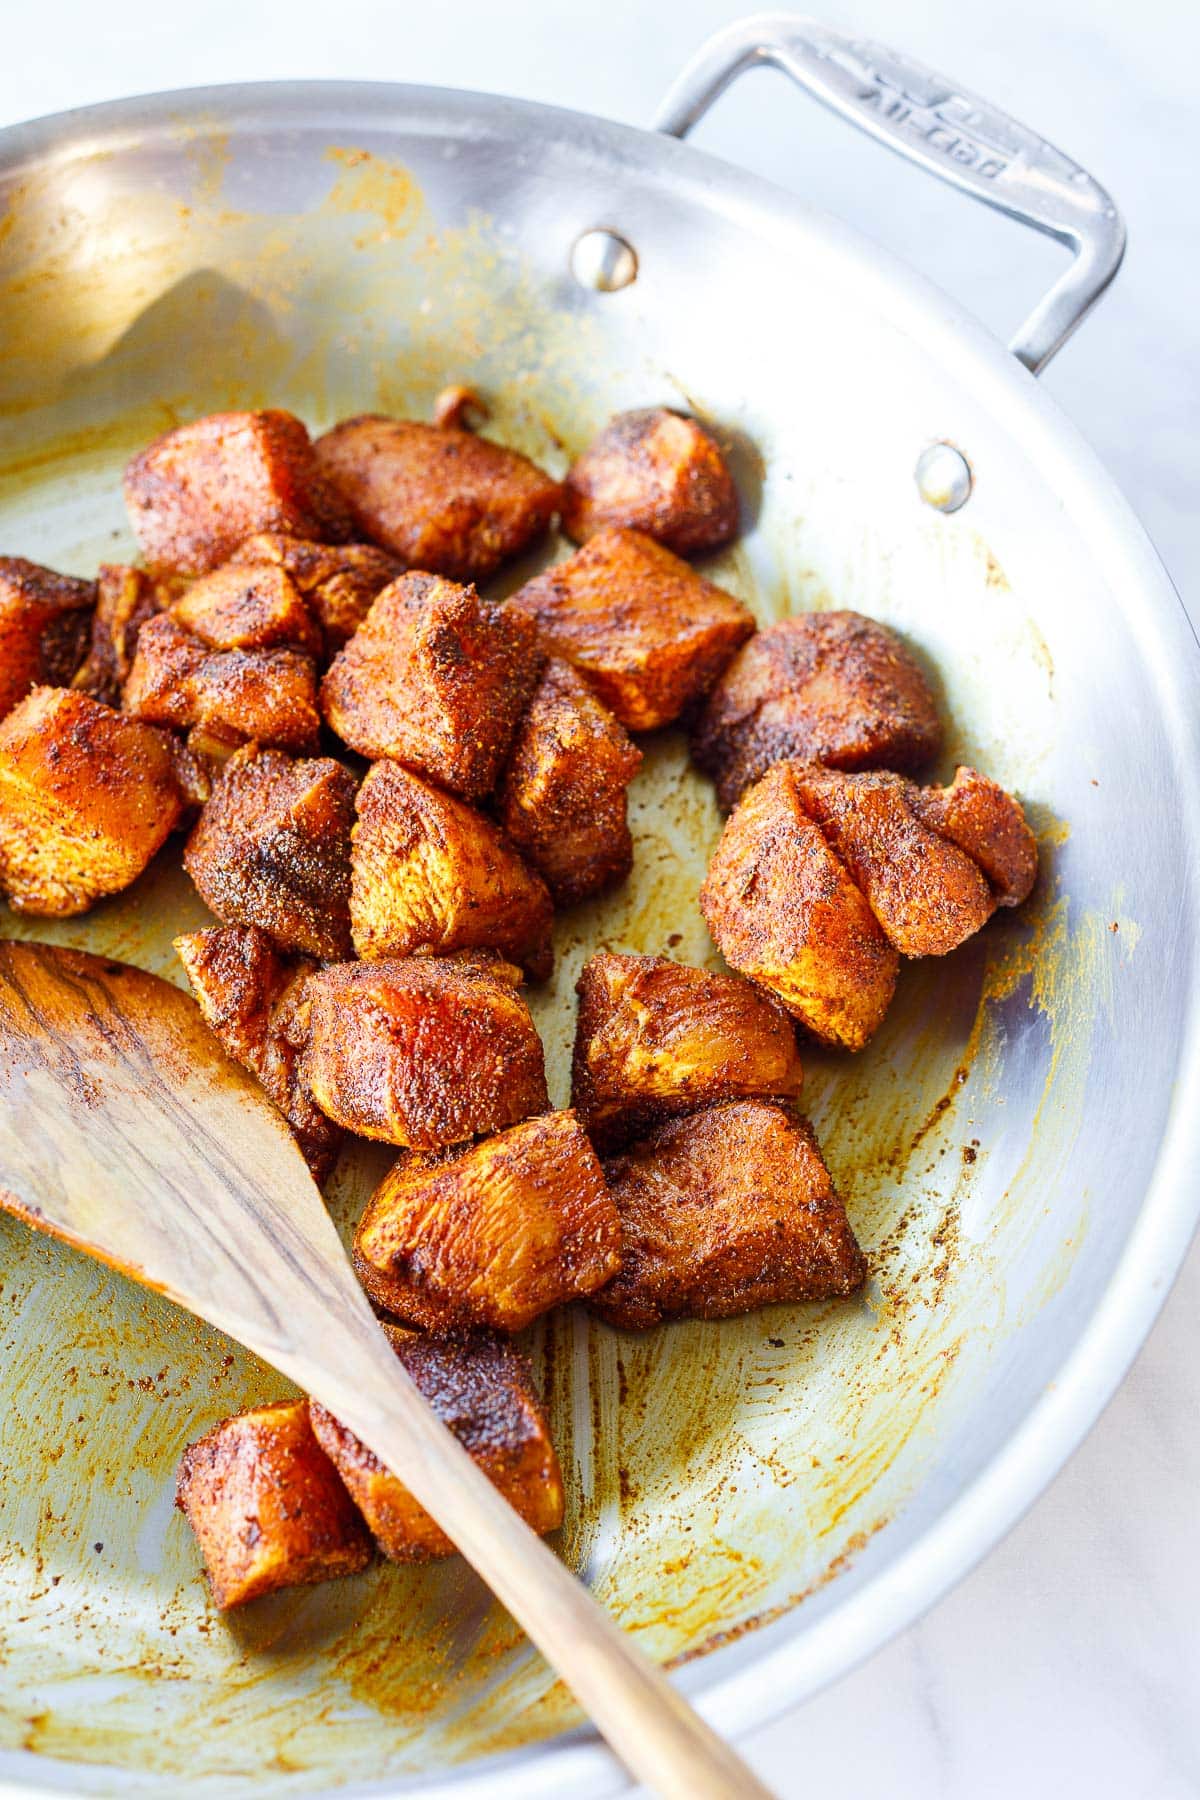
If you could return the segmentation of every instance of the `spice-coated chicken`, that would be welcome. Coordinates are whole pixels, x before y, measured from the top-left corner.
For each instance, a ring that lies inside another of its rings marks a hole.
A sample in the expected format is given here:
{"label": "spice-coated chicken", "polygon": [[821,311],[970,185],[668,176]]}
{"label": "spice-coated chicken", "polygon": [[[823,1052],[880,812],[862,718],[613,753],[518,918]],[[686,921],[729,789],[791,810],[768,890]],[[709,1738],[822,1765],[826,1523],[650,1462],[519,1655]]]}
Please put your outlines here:
{"label": "spice-coated chicken", "polygon": [[840,769],[886,768],[913,772],[931,760],[940,750],[941,730],[934,699],[921,667],[900,638],[888,628],[853,611],[833,611],[793,616],[758,632],[733,658],[710,694],[692,732],[692,757],[716,782],[719,802],[726,812],[776,762],[790,758],[815,761]]}
{"label": "spice-coated chicken", "polygon": [[479,799],[493,788],[521,714],[536,684],[542,660],[532,625],[521,616],[481,600],[473,590],[437,576],[414,574],[402,577],[378,595],[362,625],[330,665],[321,687],[322,708],[331,727],[349,746],[368,758],[391,758],[468,798]]}
{"label": "spice-coated chicken", "polygon": [[478,1327],[516,1333],[545,1311],[595,1291],[616,1272],[621,1229],[598,1162],[586,1133],[569,1110],[532,1118],[469,1148],[441,1156],[413,1155],[401,1158],[375,1191],[354,1237],[354,1265],[371,1299],[409,1324],[432,1331],[455,1331]]}
{"label": "spice-coated chicken", "polygon": [[577,984],[579,1000],[572,1075],[572,1104],[600,1150],[613,1149],[668,1119],[722,1100],[748,1096],[790,1098],[799,1094],[803,1078],[793,1022],[782,1006],[748,979],[680,964],[667,958],[600,951],[587,960]]}
{"label": "spice-coated chicken", "polygon": [[176,622],[212,650],[244,650],[292,647],[318,658],[323,652],[324,636],[290,576],[275,564],[247,566],[225,565],[192,583],[169,609]]}
{"label": "spice-coated chicken", "polygon": [[131,716],[182,730],[194,730],[198,737],[229,747],[252,741],[301,754],[318,748],[321,721],[318,709],[315,664],[309,654],[290,648],[213,651],[166,612],[142,625],[129,677],[123,690],[122,709]]}
{"label": "spice-coated chicken", "polygon": [[[555,1530],[562,1522],[564,1498],[561,1470],[526,1358],[507,1341],[482,1333],[440,1342],[385,1323],[383,1328],[402,1366],[437,1414],[525,1522],[539,1534]],[[310,1399],[309,1408],[314,1433],[339,1474],[384,1556],[398,1562],[416,1562],[455,1555],[455,1546],[404,1485],[366,1446],[322,1405]]]}
{"label": "spice-coated chicken", "polygon": [[520,972],[501,963],[425,957],[329,965],[308,981],[309,1031],[300,1073],[318,1106],[337,1123],[365,1137],[420,1149],[455,1145],[544,1111],[548,1102],[542,1046],[528,1008],[515,986]]}
{"label": "spice-coated chicken", "polygon": [[123,687],[129,676],[141,628],[169,602],[171,596],[143,570],[126,565],[101,564],[98,577],[96,609],[91,621],[90,642],[86,659],[76,672],[71,685],[110,705],[120,706]]}
{"label": "spice-coated chicken", "polygon": [[491,948],[525,968],[532,980],[548,978],[552,964],[552,901],[544,883],[494,824],[466,802],[436,788],[396,762],[375,762],[359,790],[353,840],[350,909],[355,951],[363,959]]}
{"label": "spice-coated chicken", "polygon": [[578,544],[606,529],[617,527],[641,531],[681,556],[714,550],[735,537],[739,520],[738,493],[717,442],[696,420],[660,407],[618,414],[570,467],[564,483],[563,526]]}
{"label": "spice-coated chicken", "polygon": [[569,663],[551,656],[517,731],[498,794],[498,813],[506,833],[543,876],[557,904],[571,905],[604,890],[628,875],[633,864],[633,843],[628,821],[627,788],[644,758],[625,730]]}
{"label": "spice-coated chicken", "polygon": [[399,558],[408,568],[428,571],[466,582],[486,579],[503,563],[543,537],[560,505],[560,485],[525,457],[462,430],[371,414],[343,421],[315,442],[317,465],[348,506],[357,532]]}
{"label": "spice-coated chicken", "polygon": [[300,1057],[308,1038],[309,1020],[305,989],[316,965],[308,958],[287,958],[257,927],[231,926],[184,934],[173,941],[205,1020],[226,1051],[258,1079],[268,1096],[287,1121],[316,1182],[323,1182],[336,1163],[344,1131],[317,1107],[299,1075]]}
{"label": "spice-coated chicken", "polygon": [[226,763],[192,831],[184,851],[184,864],[205,903],[223,923],[259,926],[282,947],[328,960],[350,956],[350,837],[357,781],[350,771],[332,758],[297,759],[252,745],[235,753]]}
{"label": "spice-coated chicken", "polygon": [[66,688],[39,687],[31,691],[0,723],[0,889],[15,910],[53,917],[85,912],[98,898],[120,892],[139,876],[182,817],[184,806],[173,745],[167,734],[126,717],[86,695]]}
{"label": "spice-coated chicken", "polygon": [[699,575],[690,566],[645,535],[629,530],[604,530],[569,558],[531,580],[512,597],[506,610],[531,619],[551,652],[572,662],[626,729],[646,732],[670,723],[707,692],[735,651],[755,630],[753,617],[741,602]]}
{"label": "spice-coated chicken", "polygon": [[60,574],[19,557],[0,557],[0,719],[36,686],[67,686],[72,680],[85,656],[97,594],[97,583]]}
{"label": "spice-coated chicken", "polygon": [[604,1167],[623,1232],[620,1269],[614,1279],[590,1301],[593,1309],[612,1325],[642,1330],[674,1318],[726,1318],[772,1302],[812,1300],[851,1294],[863,1285],[867,1267],[810,1127],[779,1104],[740,1099],[668,1123]]}
{"label": "spice-coated chicken", "polygon": [[376,546],[365,544],[326,545],[278,533],[259,533],[247,539],[229,560],[236,565],[274,564],[287,573],[323,632],[326,655],[333,655],[361,624],[376,596],[404,571],[401,562]]}

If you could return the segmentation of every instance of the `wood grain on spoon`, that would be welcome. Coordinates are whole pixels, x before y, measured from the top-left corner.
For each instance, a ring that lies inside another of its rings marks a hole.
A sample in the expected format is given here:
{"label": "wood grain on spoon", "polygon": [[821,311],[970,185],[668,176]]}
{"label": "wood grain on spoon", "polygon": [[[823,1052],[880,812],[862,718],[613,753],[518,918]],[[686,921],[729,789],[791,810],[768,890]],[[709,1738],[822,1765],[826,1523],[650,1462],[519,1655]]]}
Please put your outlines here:
{"label": "wood grain on spoon", "polygon": [[189,997],[157,977],[104,958],[33,943],[0,944],[0,1205],[161,1292],[243,1342],[327,1406],[400,1477],[547,1657],[629,1769],[663,1796],[729,1800],[768,1792],[503,1500],[404,1374],[358,1287],[330,1218],[286,1126],[251,1078],[224,1055]]}

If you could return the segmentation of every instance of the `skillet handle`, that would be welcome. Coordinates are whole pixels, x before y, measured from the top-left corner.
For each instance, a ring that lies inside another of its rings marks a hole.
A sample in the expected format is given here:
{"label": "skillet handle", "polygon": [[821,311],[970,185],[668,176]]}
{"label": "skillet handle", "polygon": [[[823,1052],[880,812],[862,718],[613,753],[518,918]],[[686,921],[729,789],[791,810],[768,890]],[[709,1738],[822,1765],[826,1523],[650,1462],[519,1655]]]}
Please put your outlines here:
{"label": "skillet handle", "polygon": [[986,204],[1073,249],[1072,263],[1026,320],[1008,348],[1036,375],[1079,325],[1118,272],[1125,249],[1125,226],[1109,194],[1085,171],[1035,133],[940,74],[873,41],[844,34],[796,14],[763,14],[735,23],[710,38],[676,79],[656,115],[655,129],[684,138],[724,90],[747,69],[769,65],[781,69],[805,91],[900,155]]}

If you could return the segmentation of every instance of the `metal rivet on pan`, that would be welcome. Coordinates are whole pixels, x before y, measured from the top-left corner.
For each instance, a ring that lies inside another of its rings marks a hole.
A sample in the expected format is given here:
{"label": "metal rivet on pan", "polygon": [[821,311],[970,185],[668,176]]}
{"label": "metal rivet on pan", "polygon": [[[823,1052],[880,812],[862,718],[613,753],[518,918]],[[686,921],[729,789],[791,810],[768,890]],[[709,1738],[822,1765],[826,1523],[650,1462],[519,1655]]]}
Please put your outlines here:
{"label": "metal rivet on pan", "polygon": [[922,452],[915,467],[915,478],[918,491],[925,502],[943,513],[953,513],[964,505],[972,492],[973,476],[968,460],[956,447],[943,441],[929,444]]}
{"label": "metal rivet on pan", "polygon": [[585,232],[576,240],[571,253],[571,270],[581,286],[598,292],[611,292],[626,287],[637,278],[638,261],[635,249],[616,233],[606,228],[596,228]]}

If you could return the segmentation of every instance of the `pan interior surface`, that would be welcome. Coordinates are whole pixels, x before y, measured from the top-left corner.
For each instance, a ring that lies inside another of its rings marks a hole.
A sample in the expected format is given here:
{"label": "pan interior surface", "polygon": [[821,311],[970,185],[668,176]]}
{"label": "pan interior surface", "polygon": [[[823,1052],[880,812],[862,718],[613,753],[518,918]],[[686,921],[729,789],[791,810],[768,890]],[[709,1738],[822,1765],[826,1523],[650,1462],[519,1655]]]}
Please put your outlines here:
{"label": "pan interior surface", "polygon": [[[907,965],[886,1026],[857,1059],[806,1052],[806,1102],[873,1272],[862,1299],[623,1336],[574,1310],[531,1334],[569,1487],[560,1552],[642,1644],[701,1692],[817,1635],[882,1580],[976,1482],[1057,1378],[1091,1324],[1136,1227],[1167,1121],[1192,1002],[1189,980],[1162,981],[1164,954],[1185,974],[1194,964],[1194,803],[1183,780],[1164,644],[1021,434],[1022,409],[963,379],[973,355],[950,308],[917,330],[910,298],[833,227],[770,214],[693,152],[529,107],[392,90],[317,89],[156,102],[22,146],[0,184],[0,549],[81,573],[134,554],[119,494],[124,459],[173,423],[215,408],[285,405],[315,428],[366,409],[425,417],[443,384],[471,381],[493,406],[488,432],[558,472],[614,409],[658,402],[698,411],[727,443],[747,509],[747,534],[705,571],[750,601],[763,621],[813,607],[855,607],[900,629],[936,676],[949,732],[940,778],[970,761],[1018,791],[1039,834],[1044,872],[1032,901],[945,960]],[[79,1788],[266,1794],[385,1782],[389,1792],[505,1752],[544,1767],[534,1748],[579,1721],[569,1699],[471,1572],[456,1563],[376,1568],[352,1581],[282,1594],[225,1619],[211,1607],[172,1488],[180,1449],[224,1414],[289,1391],[274,1371],[151,1294],[2,1218],[3,1341],[0,1743],[8,1772],[37,1789],[66,1761]],[[680,734],[655,737],[632,793],[636,870],[625,889],[559,918],[554,983],[533,997],[556,1105],[567,1102],[576,974],[600,943],[718,966],[695,896],[720,824],[709,785],[689,769]],[[127,894],[63,925],[5,915],[2,930],[114,954],[184,983],[170,938],[208,920],[174,848]],[[638,250],[638,280],[617,294],[585,293],[568,273],[571,243],[598,222],[617,226]],[[941,437],[960,443],[975,470],[975,498],[949,519],[921,505],[911,475],[920,449]],[[351,1228],[388,1155],[366,1146],[343,1162],[327,1193],[339,1225]],[[822,1678],[798,1665],[791,1695]]]}

